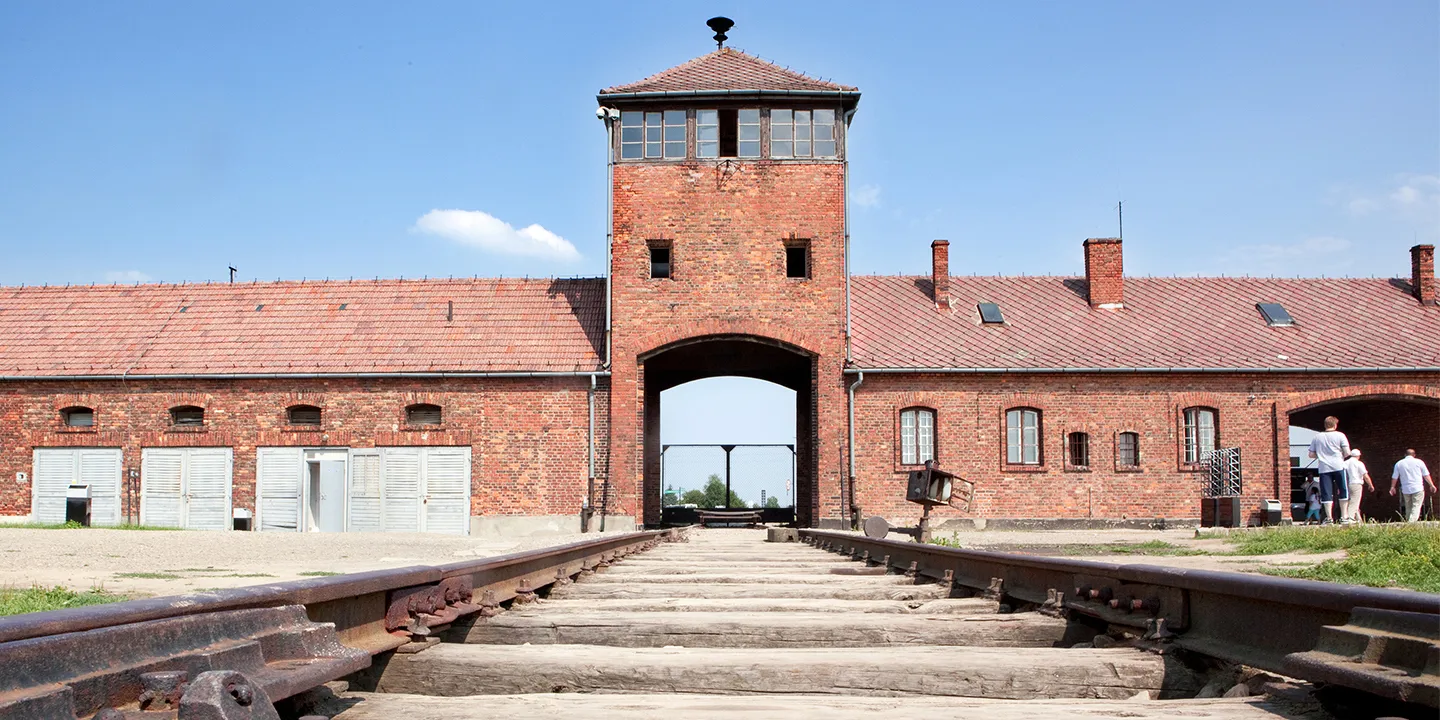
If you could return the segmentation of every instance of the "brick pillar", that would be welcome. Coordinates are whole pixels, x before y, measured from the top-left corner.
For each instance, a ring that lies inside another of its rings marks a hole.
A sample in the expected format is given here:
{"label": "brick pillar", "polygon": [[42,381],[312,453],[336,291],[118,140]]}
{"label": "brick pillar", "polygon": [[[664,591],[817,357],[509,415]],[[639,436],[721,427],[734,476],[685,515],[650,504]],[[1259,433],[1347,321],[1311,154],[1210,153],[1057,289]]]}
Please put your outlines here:
{"label": "brick pillar", "polygon": [[1084,242],[1088,295],[1089,303],[1092,307],[1103,308],[1116,308],[1123,307],[1123,256],[1121,240],[1117,238],[1091,238]]}
{"label": "brick pillar", "polygon": [[1427,305],[1436,303],[1436,279],[1434,265],[1434,245],[1417,245],[1411,248],[1412,270],[1412,285],[1413,293],[1420,302]]}
{"label": "brick pillar", "polygon": [[934,299],[938,309],[943,310],[949,310],[951,306],[950,287],[950,276],[948,260],[948,241],[942,239],[932,242],[932,278]]}

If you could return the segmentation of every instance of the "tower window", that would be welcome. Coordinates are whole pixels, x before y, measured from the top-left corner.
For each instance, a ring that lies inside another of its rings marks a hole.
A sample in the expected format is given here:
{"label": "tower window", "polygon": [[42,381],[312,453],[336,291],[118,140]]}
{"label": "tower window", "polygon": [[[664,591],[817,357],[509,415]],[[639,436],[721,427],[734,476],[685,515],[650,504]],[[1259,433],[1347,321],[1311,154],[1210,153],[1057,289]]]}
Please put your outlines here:
{"label": "tower window", "polygon": [[442,410],[440,406],[426,403],[409,405],[405,408],[406,422],[410,425],[440,425],[442,421]]}
{"label": "tower window", "polygon": [[625,111],[621,115],[621,159],[686,159],[686,112],[682,110],[667,110],[662,112]]}
{"label": "tower window", "polygon": [[761,156],[760,139],[760,111],[756,109],[703,109],[696,111],[696,156],[700,158],[734,157],[757,158]]}
{"label": "tower window", "polygon": [[790,278],[809,278],[808,245],[800,243],[793,243],[786,246],[785,250],[786,266],[786,275]]}
{"label": "tower window", "polygon": [[666,244],[653,244],[649,247],[650,263],[650,278],[655,279],[667,279],[671,277],[671,269],[672,263],[670,246]]}
{"label": "tower window", "polygon": [[173,426],[200,426],[204,424],[204,409],[196,406],[178,406],[170,409],[171,421]]}
{"label": "tower window", "polygon": [[287,408],[287,416],[288,422],[292,425],[306,425],[317,426],[322,424],[322,411],[319,407],[308,405],[297,405]]}
{"label": "tower window", "polygon": [[92,427],[94,424],[94,412],[92,408],[80,406],[74,406],[61,410],[61,415],[64,425],[68,427]]}
{"label": "tower window", "polygon": [[777,158],[798,158],[811,157],[832,158],[837,156],[837,145],[835,133],[835,113],[833,109],[800,110],[772,109],[771,114],[771,156]]}

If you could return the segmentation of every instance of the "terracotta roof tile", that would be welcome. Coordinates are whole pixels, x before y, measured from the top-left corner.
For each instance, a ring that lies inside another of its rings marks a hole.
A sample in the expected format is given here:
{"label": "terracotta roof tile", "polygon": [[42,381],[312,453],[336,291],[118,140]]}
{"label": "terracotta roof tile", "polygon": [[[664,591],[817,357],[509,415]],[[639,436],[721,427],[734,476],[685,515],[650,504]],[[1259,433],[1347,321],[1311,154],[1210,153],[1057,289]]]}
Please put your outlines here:
{"label": "terracotta roof tile", "polygon": [[714,90],[748,91],[767,90],[818,91],[824,92],[847,91],[854,92],[857,88],[810,77],[798,72],[787,69],[732,48],[724,48],[663,71],[636,82],[611,87],[600,91],[601,95],[621,93],[650,92],[688,92]]}
{"label": "terracotta roof tile", "polygon": [[[955,277],[951,279],[952,312],[942,313],[934,307],[929,276],[858,276],[853,279],[853,353],[858,367],[943,368],[1133,368],[1137,367],[1290,368],[1440,367],[1440,307],[1423,307],[1410,295],[1408,281],[1379,279],[1148,278],[1125,278],[1125,308],[1116,310],[1092,309],[1087,302],[1085,279],[1053,277]],[[1280,302],[1295,319],[1294,327],[1269,327],[1255,306],[1257,302]],[[982,325],[975,305],[981,301],[998,302],[1006,320],[1004,326]]]}
{"label": "terracotta roof tile", "polygon": [[[250,283],[228,284],[0,288],[0,376],[145,375],[149,374],[421,372],[540,372],[596,370],[600,365],[604,333],[604,281],[593,279],[530,280],[402,280]],[[454,321],[445,319],[450,301],[454,303]]]}

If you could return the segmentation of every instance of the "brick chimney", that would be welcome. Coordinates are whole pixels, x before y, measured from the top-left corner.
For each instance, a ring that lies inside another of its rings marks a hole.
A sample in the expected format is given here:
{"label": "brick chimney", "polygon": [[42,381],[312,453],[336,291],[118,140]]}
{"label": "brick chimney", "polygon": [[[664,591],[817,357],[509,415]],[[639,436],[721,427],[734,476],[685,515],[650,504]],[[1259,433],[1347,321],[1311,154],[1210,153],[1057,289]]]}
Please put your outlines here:
{"label": "brick chimney", "polygon": [[1088,296],[1090,307],[1111,309],[1123,307],[1124,294],[1123,289],[1123,257],[1121,240],[1117,238],[1091,238],[1084,242]]}
{"label": "brick chimney", "polygon": [[1422,304],[1429,305],[1436,303],[1436,278],[1434,266],[1434,245],[1415,245],[1411,248],[1412,270],[1412,289],[1416,297]]}
{"label": "brick chimney", "polygon": [[948,311],[951,307],[950,286],[950,277],[948,259],[948,251],[949,241],[937,238],[932,244],[932,272],[933,294],[937,309]]}

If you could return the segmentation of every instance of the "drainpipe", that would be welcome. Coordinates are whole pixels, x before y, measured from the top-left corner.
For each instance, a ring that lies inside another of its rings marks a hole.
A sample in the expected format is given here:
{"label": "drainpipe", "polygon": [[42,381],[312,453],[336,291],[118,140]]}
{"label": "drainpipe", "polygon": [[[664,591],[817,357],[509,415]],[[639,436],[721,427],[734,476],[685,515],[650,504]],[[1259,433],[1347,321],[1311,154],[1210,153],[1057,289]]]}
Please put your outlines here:
{"label": "drainpipe", "polygon": [[588,414],[587,453],[587,491],[582,509],[582,532],[589,530],[589,519],[594,503],[595,465],[595,394],[597,387],[597,375],[591,373],[589,389],[587,395]]}
{"label": "drainpipe", "polygon": [[606,189],[607,201],[606,266],[605,270],[606,288],[605,343],[604,369],[609,370],[611,366],[612,352],[612,314],[613,294],[612,290],[613,256],[613,191],[615,156],[614,126],[619,117],[619,111],[614,108],[602,108],[607,132],[607,170]]}
{"label": "drainpipe", "polygon": [[849,386],[848,392],[849,402],[848,408],[849,428],[849,510],[852,528],[858,528],[858,518],[859,510],[856,506],[856,495],[855,491],[856,471],[855,446],[856,442],[855,419],[855,391],[864,381],[864,371],[859,369],[857,380]]}
{"label": "drainpipe", "polygon": [[[842,165],[843,189],[843,216],[845,291],[845,338],[846,364],[849,365],[852,361],[851,334],[851,297],[850,252],[849,192],[848,157],[848,129],[856,110],[852,109],[845,114],[844,122],[845,134],[845,158]],[[851,475],[853,479],[853,466]]]}

